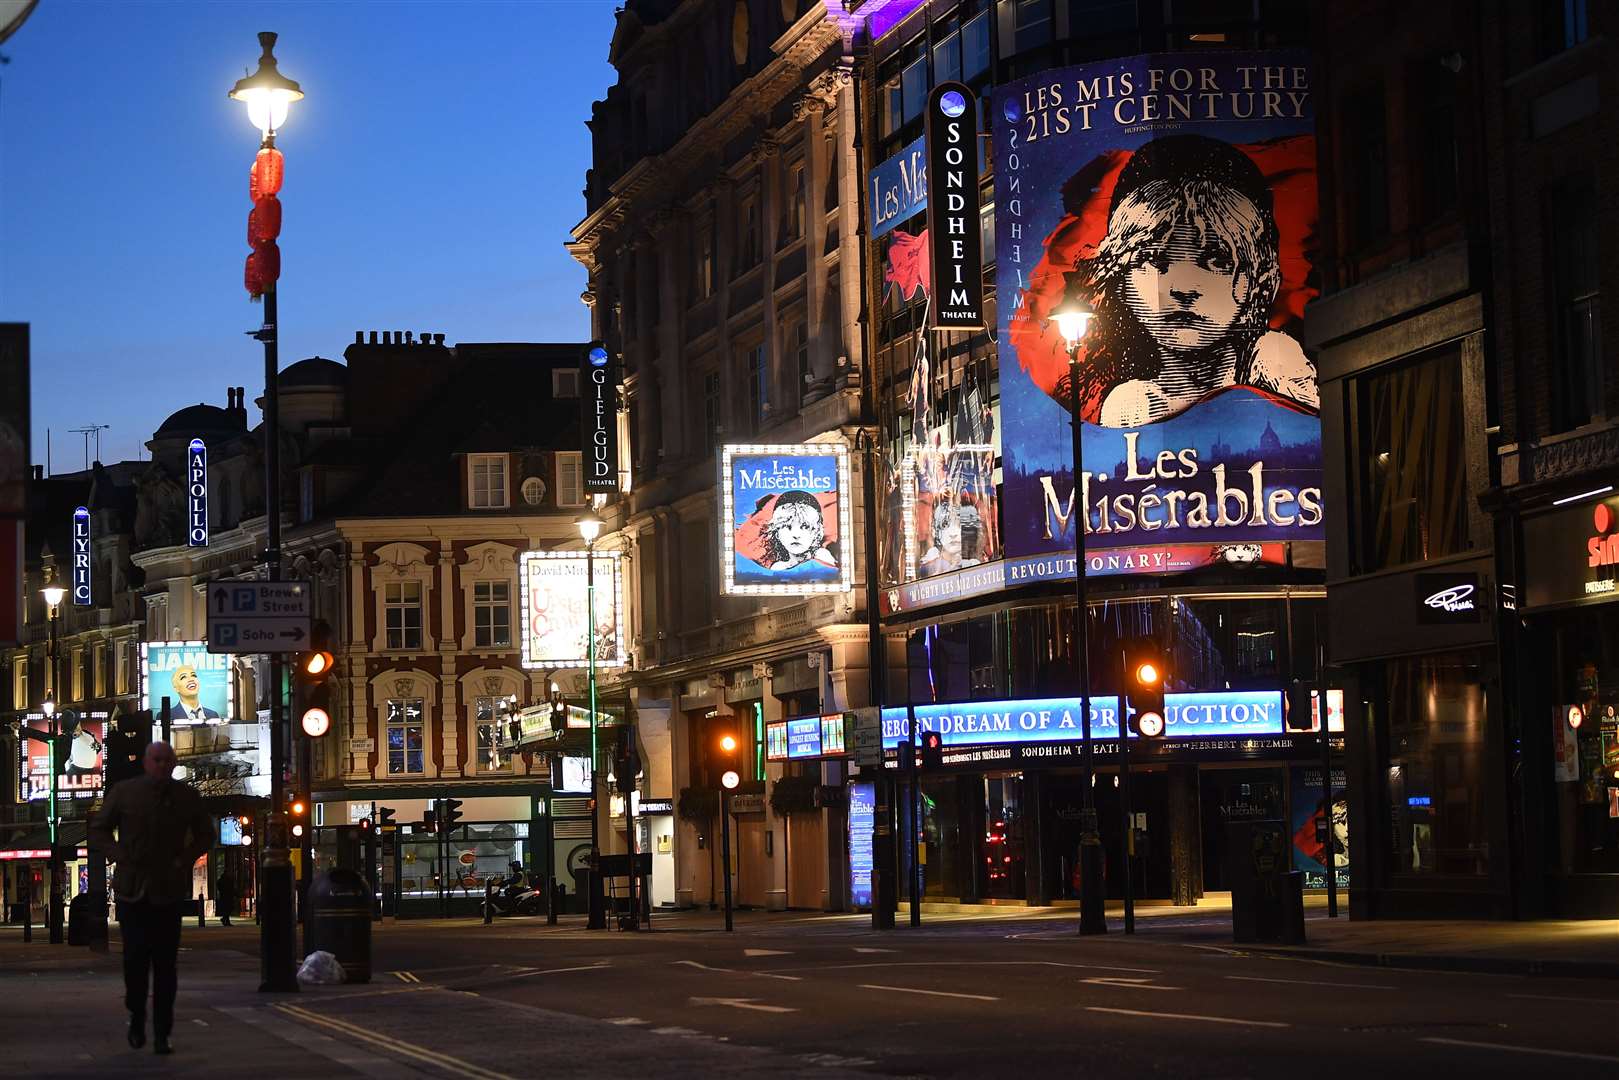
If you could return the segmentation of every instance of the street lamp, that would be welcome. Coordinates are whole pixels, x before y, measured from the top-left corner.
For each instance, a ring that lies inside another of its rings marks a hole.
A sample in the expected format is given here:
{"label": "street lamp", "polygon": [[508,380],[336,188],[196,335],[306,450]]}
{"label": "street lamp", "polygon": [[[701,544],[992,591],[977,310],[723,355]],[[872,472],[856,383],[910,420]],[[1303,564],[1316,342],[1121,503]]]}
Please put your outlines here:
{"label": "street lamp", "polygon": [[1070,300],[1052,316],[1066,344],[1069,361],[1069,389],[1073,467],[1072,511],[1076,561],[1075,588],[1075,647],[1082,702],[1082,784],[1084,796],[1081,818],[1080,871],[1081,900],[1080,934],[1087,935],[1106,933],[1105,901],[1103,877],[1104,852],[1101,845],[1095,805],[1091,724],[1091,694],[1088,649],[1088,627],[1086,533],[1088,514],[1084,499],[1084,474],[1079,384],[1080,376],[1079,345],[1087,334],[1094,312],[1083,300]]}
{"label": "street lamp", "polygon": [[[271,768],[270,819],[263,835],[265,850],[262,866],[261,991],[297,991],[292,877],[285,811],[285,784],[287,768],[287,734],[283,703],[283,674],[280,653],[269,653]],[[263,554],[268,581],[281,580],[281,520],[278,364],[277,254],[273,271],[259,280],[264,305],[262,326],[252,333],[264,346],[265,391],[263,396],[266,530],[266,548]],[[298,83],[280,74],[273,52],[277,34],[263,31],[257,36],[263,49],[257,71],[235,82],[228,97],[246,104],[249,120],[261,132],[260,158],[277,159],[275,136],[286,120],[291,103],[305,97]],[[280,213],[275,194],[281,185],[278,167],[260,201],[274,203],[273,232],[266,236],[267,246],[274,249],[274,234],[279,232]],[[254,232],[254,219],[250,219],[250,233]]]}
{"label": "street lamp", "polygon": [[594,545],[603,527],[603,522],[593,514],[588,513],[577,519],[576,526],[587,547],[587,669],[591,756],[591,863],[587,929],[605,929],[606,923],[599,868],[599,821],[598,716],[596,666],[597,632],[594,608]]}
{"label": "street lamp", "polygon": [[57,716],[57,699],[60,686],[58,632],[60,606],[66,595],[66,589],[53,583],[41,588],[41,594],[48,608],[49,633],[47,646],[51,688],[40,708],[49,722],[47,750],[49,794],[48,805],[48,832],[50,851],[48,862],[49,882],[47,916],[49,944],[63,944],[63,867],[58,845],[58,756],[59,720]]}

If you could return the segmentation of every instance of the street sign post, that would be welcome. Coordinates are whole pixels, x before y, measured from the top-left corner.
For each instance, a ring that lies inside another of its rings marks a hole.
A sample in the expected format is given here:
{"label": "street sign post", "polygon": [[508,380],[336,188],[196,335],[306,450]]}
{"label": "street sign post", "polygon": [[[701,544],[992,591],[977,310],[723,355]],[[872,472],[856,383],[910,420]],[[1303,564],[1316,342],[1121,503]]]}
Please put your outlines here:
{"label": "street sign post", "polygon": [[880,766],[882,762],[882,743],[879,713],[876,708],[861,708],[853,710],[851,753],[852,760],[861,766]]}
{"label": "street sign post", "polygon": [[310,589],[305,582],[218,582],[209,584],[207,599],[207,648],[209,652],[246,654],[298,652],[307,649],[311,634]]}

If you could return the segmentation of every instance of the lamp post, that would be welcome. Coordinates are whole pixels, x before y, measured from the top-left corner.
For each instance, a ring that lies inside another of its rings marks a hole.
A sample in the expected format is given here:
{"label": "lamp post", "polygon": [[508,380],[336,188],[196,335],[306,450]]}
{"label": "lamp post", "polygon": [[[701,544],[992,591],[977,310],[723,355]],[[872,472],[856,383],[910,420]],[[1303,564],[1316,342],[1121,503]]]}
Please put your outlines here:
{"label": "lamp post", "polygon": [[587,669],[591,754],[591,832],[590,887],[587,929],[605,929],[606,923],[599,868],[599,815],[598,718],[596,664],[596,625],[594,611],[594,545],[604,523],[592,513],[578,518],[576,524],[587,550]]}
{"label": "lamp post", "polygon": [[48,759],[49,786],[48,809],[48,832],[50,851],[48,862],[47,919],[49,944],[63,944],[63,909],[62,886],[63,866],[58,844],[58,753],[59,723],[57,708],[60,687],[58,633],[60,606],[66,594],[66,589],[51,583],[40,590],[48,608],[49,635],[47,644],[51,689],[41,707],[49,723]]}
{"label": "lamp post", "polygon": [[1071,515],[1075,538],[1076,571],[1075,580],[1075,647],[1082,708],[1082,783],[1084,796],[1081,819],[1080,868],[1081,904],[1080,935],[1093,935],[1106,933],[1105,900],[1103,877],[1104,855],[1101,844],[1095,806],[1088,631],[1086,534],[1087,514],[1084,498],[1084,474],[1079,386],[1080,367],[1078,349],[1087,332],[1093,312],[1081,301],[1069,301],[1054,317],[1067,348],[1069,363],[1069,388],[1073,466]]}
{"label": "lamp post", "polygon": [[[292,876],[285,810],[285,786],[288,763],[287,728],[283,706],[283,665],[278,653],[269,653],[268,666],[270,690],[271,790],[269,825],[264,832],[261,935],[261,991],[297,991]],[[278,375],[278,322],[276,282],[273,278],[263,283],[264,320],[260,328],[252,334],[264,344],[265,388],[263,402],[267,546],[263,554],[268,581],[280,581],[281,565]],[[263,49],[257,71],[235,83],[228,96],[246,105],[250,122],[261,132],[260,150],[274,150],[276,135],[286,120],[291,103],[304,97],[299,84],[280,74],[272,50],[278,35],[263,31],[257,36]],[[279,190],[279,175],[273,185]]]}

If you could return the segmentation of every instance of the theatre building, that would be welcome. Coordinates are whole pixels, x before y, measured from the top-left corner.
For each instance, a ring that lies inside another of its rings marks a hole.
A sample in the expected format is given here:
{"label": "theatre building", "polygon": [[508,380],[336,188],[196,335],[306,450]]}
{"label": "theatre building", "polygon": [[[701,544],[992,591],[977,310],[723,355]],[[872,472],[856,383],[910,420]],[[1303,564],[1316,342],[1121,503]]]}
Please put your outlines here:
{"label": "theatre building", "polygon": [[[1293,679],[1316,680],[1324,629],[1324,543],[1335,512],[1323,504],[1319,390],[1302,342],[1302,313],[1317,292],[1314,76],[1302,12],[1257,4],[963,2],[890,6],[869,21],[870,65],[862,77],[868,306],[883,444],[879,515],[883,625],[889,643],[882,730],[891,761],[909,723],[943,735],[943,766],[924,772],[919,800],[925,896],[930,900],[1043,904],[1073,900],[1085,792],[1075,610],[1076,529],[1084,522],[1095,802],[1107,855],[1107,893],[1123,896],[1127,829],[1134,896],[1187,903],[1228,887],[1227,824],[1250,819],[1283,820],[1309,887],[1325,887],[1325,845],[1334,845],[1340,884],[1353,875],[1341,780],[1324,786],[1319,713],[1286,720],[1283,691]],[[924,130],[930,92],[943,83],[966,84],[978,132],[976,235],[984,260],[976,329],[954,290],[941,310],[958,326],[939,329],[930,286],[941,274],[938,244],[960,234],[956,202],[930,207]],[[1162,738],[1130,740],[1128,779],[1120,775],[1118,676],[1126,644],[1150,641],[1167,660],[1167,728]],[[1092,318],[1070,349],[1056,315],[1082,306]],[[851,820],[871,799],[869,768],[851,789]],[[1083,469],[1075,470],[1070,431],[1076,411],[1082,423]]]}

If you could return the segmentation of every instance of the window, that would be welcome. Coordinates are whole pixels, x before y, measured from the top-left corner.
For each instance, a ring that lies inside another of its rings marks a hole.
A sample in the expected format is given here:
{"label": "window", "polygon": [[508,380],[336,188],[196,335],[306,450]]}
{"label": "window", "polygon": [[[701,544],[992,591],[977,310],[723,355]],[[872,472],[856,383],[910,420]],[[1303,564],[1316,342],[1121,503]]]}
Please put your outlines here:
{"label": "window", "polygon": [[479,648],[509,648],[511,644],[511,630],[510,583],[503,581],[483,581],[474,583],[473,610],[474,632],[474,647]]}
{"label": "window", "polygon": [[510,757],[502,753],[503,742],[500,726],[505,714],[505,699],[486,696],[476,696],[474,704],[477,744],[477,772],[497,772],[509,770]]}
{"label": "window", "polygon": [[698,226],[696,239],[697,258],[695,270],[695,294],[697,299],[705,299],[713,295],[715,284],[715,249],[712,223],[703,223]]}
{"label": "window", "polygon": [[1345,106],[1345,171],[1347,175],[1346,196],[1350,200],[1348,209],[1349,241],[1352,249],[1363,248],[1385,237],[1389,230],[1388,167],[1386,120],[1383,89],[1378,85],[1350,97]]}
{"label": "window", "polygon": [[711,454],[717,447],[722,433],[720,385],[720,378],[717,372],[708,372],[703,375],[703,385],[704,451]]}
{"label": "window", "polygon": [[968,82],[987,72],[989,66],[990,46],[988,23],[989,15],[987,10],[964,24],[961,34],[961,58],[962,78]]}
{"label": "window", "polygon": [[896,75],[883,84],[881,91],[882,123],[882,134],[885,138],[893,135],[903,125],[903,97],[900,77]]}
{"label": "window", "polygon": [[396,650],[418,650],[422,648],[422,584],[417,581],[386,583],[384,592],[386,648]]}
{"label": "window", "polygon": [[299,471],[299,521],[306,522],[313,520],[315,515],[315,482],[312,468],[305,468]]}
{"label": "window", "polygon": [[73,648],[70,655],[70,680],[71,694],[70,701],[83,701],[86,696],[85,664],[86,660],[85,650],[82,646]]}
{"label": "window", "polygon": [[119,641],[115,644],[114,661],[114,694],[121,695],[130,693],[130,666],[131,650],[130,643],[126,641]]}
{"label": "window", "polygon": [[737,272],[741,273],[758,265],[762,258],[759,204],[758,195],[749,195],[742,200],[738,213],[739,233],[737,256]]}
{"label": "window", "polygon": [[749,391],[749,420],[755,432],[765,421],[770,407],[768,382],[769,372],[765,357],[765,351],[762,344],[756,346],[747,353],[747,383]]}
{"label": "window", "polygon": [[25,653],[14,656],[12,661],[13,693],[12,704],[14,710],[21,711],[32,707],[34,703],[29,698],[28,655]]}
{"label": "window", "polygon": [[786,216],[784,224],[784,240],[789,242],[803,237],[805,232],[806,196],[806,169],[801,163],[791,166],[788,172],[788,183],[786,207]]}
{"label": "window", "polygon": [[1052,6],[1049,0],[998,0],[997,14],[999,26],[1000,52],[1003,59],[1048,44],[1052,29],[1051,16]]}
{"label": "window", "polygon": [[1540,16],[1538,21],[1539,41],[1539,54],[1544,58],[1573,47],[1587,40],[1589,34],[1588,17],[1588,0],[1539,0]]}
{"label": "window", "polygon": [[1359,468],[1361,476],[1362,572],[1455,554],[1469,548],[1466,509],[1465,441],[1462,376],[1459,352],[1450,348],[1425,359],[1377,372],[1360,380]]}
{"label": "window", "polygon": [[929,87],[927,59],[923,57],[908,65],[901,74],[901,86],[903,97],[903,123],[910,123],[921,116],[925,107]]}
{"label": "window", "polygon": [[1416,94],[1413,136],[1416,140],[1413,157],[1418,167],[1418,221],[1431,222],[1452,211],[1457,200],[1459,171],[1457,137],[1456,75],[1430,57],[1413,81],[1420,91]]}
{"label": "window", "polygon": [[469,470],[469,508],[474,509],[503,509],[509,505],[507,480],[508,458],[502,454],[474,454],[468,456]]}
{"label": "window", "polygon": [[558,507],[575,507],[584,505],[585,501],[582,472],[582,453],[575,451],[565,451],[556,453],[556,483],[557,503]]}
{"label": "window", "polygon": [[1553,331],[1555,335],[1550,386],[1550,420],[1552,432],[1566,431],[1587,423],[1604,414],[1603,395],[1597,214],[1594,184],[1587,178],[1553,187],[1548,194],[1550,224],[1551,270],[1554,292]]}
{"label": "window", "polygon": [[961,77],[961,40],[959,34],[951,34],[933,46],[932,52],[933,66],[933,79],[935,84],[951,81],[959,81]]}
{"label": "window", "polygon": [[1370,704],[1378,735],[1374,743],[1385,755],[1379,770],[1384,803],[1392,833],[1389,868],[1397,873],[1479,876],[1487,873],[1489,848],[1487,822],[1484,739],[1486,720],[1485,694],[1479,669],[1463,653],[1388,661],[1384,668],[1382,692]]}
{"label": "window", "polygon": [[387,704],[387,752],[388,774],[393,775],[424,774],[423,698],[403,699],[388,699]]}
{"label": "window", "polygon": [[107,695],[107,664],[108,650],[105,642],[97,642],[94,646],[92,666],[92,696],[99,699]]}
{"label": "window", "polygon": [[808,390],[814,379],[814,374],[811,364],[811,357],[808,332],[806,323],[799,323],[793,328],[791,340],[793,353],[796,360],[795,368],[800,394]]}
{"label": "window", "polygon": [[552,387],[553,397],[557,399],[575,399],[579,397],[579,373],[577,369],[569,368],[558,368],[552,370]]}

